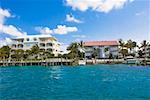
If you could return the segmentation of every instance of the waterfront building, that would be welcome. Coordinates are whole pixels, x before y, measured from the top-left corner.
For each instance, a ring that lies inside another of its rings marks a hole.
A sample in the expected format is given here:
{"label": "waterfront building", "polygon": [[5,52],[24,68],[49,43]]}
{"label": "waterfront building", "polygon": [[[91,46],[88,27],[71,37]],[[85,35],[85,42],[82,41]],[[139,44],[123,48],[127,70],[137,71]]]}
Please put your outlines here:
{"label": "waterfront building", "polygon": [[97,58],[109,58],[110,56],[110,55],[115,58],[118,57],[119,51],[119,47],[118,49],[119,44],[118,41],[86,41],[88,42],[83,42],[83,44],[85,51],[85,57],[88,58],[92,58],[92,57],[94,53],[95,52],[96,52]]}
{"label": "waterfront building", "polygon": [[58,56],[58,55],[60,52],[60,43],[57,41],[58,40],[50,35],[29,35],[25,36],[22,36],[10,39],[12,40],[12,43],[10,45],[11,49],[16,49],[14,50],[19,49],[27,50],[30,49],[35,45],[39,45],[37,46],[41,49],[39,50],[43,50],[47,51],[45,50],[52,52],[53,55],[54,53],[54,56]]}

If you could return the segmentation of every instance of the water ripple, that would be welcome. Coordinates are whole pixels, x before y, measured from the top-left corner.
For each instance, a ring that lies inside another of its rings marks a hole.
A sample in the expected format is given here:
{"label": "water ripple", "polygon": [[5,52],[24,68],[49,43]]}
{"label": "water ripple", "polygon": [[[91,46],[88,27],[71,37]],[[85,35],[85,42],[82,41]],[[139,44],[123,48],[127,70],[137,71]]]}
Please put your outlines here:
{"label": "water ripple", "polygon": [[1,100],[99,100],[104,99],[108,100],[112,99],[113,100],[132,99],[137,99],[141,100],[150,99],[150,86],[150,67],[143,67],[120,65],[88,65],[90,66],[86,66],[82,67],[81,66],[71,67],[60,66],[52,67],[44,67],[40,66],[28,67],[20,67],[0,68],[0,96]]}

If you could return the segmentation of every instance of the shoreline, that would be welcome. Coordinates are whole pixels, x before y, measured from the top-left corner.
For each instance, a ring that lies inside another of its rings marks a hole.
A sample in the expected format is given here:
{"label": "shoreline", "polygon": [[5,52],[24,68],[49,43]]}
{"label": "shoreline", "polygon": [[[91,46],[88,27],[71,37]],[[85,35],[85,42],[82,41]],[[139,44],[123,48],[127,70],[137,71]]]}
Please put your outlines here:
{"label": "shoreline", "polygon": [[100,65],[127,65],[132,67],[136,66],[137,67],[150,67],[150,65],[144,65],[130,64],[123,64],[119,63],[121,64],[92,64],[80,65],[56,65],[50,66],[52,65],[47,66],[43,65],[26,65],[22,66],[18,65],[13,66],[15,65],[4,66],[0,66],[0,68],[5,68],[18,67],[23,67],[21,68],[26,67],[59,67],[57,66],[62,67],[77,67],[82,66],[82,67],[86,66],[84,67],[88,66],[92,66],[93,65],[93,66]]}
{"label": "shoreline", "polygon": [[[59,58],[55,58],[55,59],[39,60],[18,61],[0,61],[0,67],[15,66],[73,66],[80,65],[79,62],[80,61],[85,62],[85,65],[90,65],[105,64],[110,64],[108,65],[117,64],[122,64],[133,65],[142,66],[140,65],[145,66],[150,66],[150,59],[146,59],[147,63],[139,63],[141,64],[134,63],[132,64],[124,63],[125,60],[123,59],[89,59],[81,60],[67,59]],[[144,59],[139,58],[138,60],[142,61]]]}

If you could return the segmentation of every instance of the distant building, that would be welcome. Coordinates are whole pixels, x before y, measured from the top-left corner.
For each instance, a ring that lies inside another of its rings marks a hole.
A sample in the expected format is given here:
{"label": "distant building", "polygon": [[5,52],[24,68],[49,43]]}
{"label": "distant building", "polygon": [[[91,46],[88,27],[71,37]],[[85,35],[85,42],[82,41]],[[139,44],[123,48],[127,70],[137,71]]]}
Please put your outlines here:
{"label": "distant building", "polygon": [[120,44],[116,41],[90,41],[86,42],[83,42],[83,45],[85,49],[85,57],[88,58],[92,58],[92,57],[95,51],[97,54],[97,58],[109,58],[110,54],[111,54],[112,57],[117,57],[119,53],[118,47],[119,45]]}
{"label": "distant building", "polygon": [[60,45],[57,40],[53,37],[49,35],[26,35],[28,36],[17,37],[12,39],[12,42],[10,46],[12,49],[21,49],[26,50],[31,49],[34,45],[38,45],[41,50],[46,50],[50,51],[56,56],[59,54],[60,50]]}

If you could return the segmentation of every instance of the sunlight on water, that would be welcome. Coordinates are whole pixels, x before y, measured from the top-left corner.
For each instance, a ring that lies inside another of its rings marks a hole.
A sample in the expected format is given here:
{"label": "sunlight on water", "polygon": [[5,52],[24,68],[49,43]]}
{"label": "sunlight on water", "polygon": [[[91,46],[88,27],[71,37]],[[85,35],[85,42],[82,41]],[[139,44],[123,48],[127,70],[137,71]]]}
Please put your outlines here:
{"label": "sunlight on water", "polygon": [[62,75],[61,69],[62,70],[60,66],[54,66],[56,67],[52,67],[50,71],[50,76],[51,78],[58,79],[63,78],[61,77]]}

